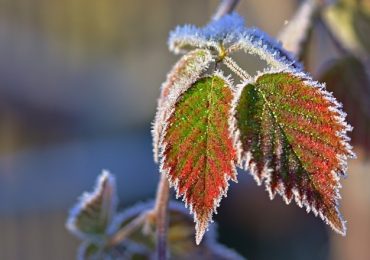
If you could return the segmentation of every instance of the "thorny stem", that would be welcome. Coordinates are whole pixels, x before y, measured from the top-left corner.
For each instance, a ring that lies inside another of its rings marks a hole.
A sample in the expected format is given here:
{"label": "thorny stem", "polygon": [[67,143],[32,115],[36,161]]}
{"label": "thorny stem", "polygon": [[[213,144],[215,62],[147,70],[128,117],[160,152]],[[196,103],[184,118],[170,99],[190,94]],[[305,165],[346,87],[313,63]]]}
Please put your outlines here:
{"label": "thorny stem", "polygon": [[165,260],[167,257],[167,239],[168,217],[168,212],[169,190],[169,183],[165,174],[161,173],[160,181],[159,182],[156,196],[156,200],[155,204],[154,211],[156,215],[156,238],[157,260]]}
{"label": "thorny stem", "polygon": [[216,12],[215,13],[212,18],[213,20],[217,20],[221,18],[223,16],[227,14],[232,12],[236,7],[239,1],[240,0],[221,0],[221,2],[218,7]]}

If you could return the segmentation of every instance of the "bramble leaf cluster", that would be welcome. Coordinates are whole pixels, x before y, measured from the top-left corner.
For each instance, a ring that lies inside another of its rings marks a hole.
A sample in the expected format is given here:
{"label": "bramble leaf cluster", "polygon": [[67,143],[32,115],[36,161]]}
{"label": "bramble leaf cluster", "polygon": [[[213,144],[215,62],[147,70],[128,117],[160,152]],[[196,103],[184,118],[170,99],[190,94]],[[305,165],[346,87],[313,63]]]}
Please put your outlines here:
{"label": "bramble leaf cluster", "polygon": [[[288,205],[293,200],[301,207],[316,214],[339,233],[345,234],[346,228],[338,209],[340,177],[345,175],[348,158],[354,157],[347,133],[352,128],[345,121],[346,114],[342,111],[342,107],[324,85],[313,80],[310,75],[304,72],[301,64],[276,41],[257,29],[245,27],[243,19],[234,12],[201,28],[190,25],[178,27],[169,35],[169,50],[183,55],[168,75],[167,80],[163,83],[153,128],[154,152],[156,161],[160,161],[161,174],[165,174],[171,184],[193,214],[196,224],[196,242],[199,244],[223,196],[226,196],[230,180],[237,182],[237,167],[247,170],[254,176],[258,184],[264,184],[272,199],[278,193]],[[231,54],[239,50],[256,56],[267,62],[267,68],[252,77],[231,58]],[[225,68],[231,71],[231,75],[225,76]],[[241,80],[239,84],[234,83],[237,79]]]}

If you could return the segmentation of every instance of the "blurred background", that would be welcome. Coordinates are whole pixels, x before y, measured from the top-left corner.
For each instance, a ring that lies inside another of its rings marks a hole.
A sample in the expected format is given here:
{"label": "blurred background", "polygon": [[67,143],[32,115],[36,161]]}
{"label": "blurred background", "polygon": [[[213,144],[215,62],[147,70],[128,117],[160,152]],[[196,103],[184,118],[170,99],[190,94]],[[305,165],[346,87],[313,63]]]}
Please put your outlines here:
{"label": "blurred background", "polygon": [[[218,4],[218,0],[149,0],[0,0],[0,259],[74,259],[79,241],[67,232],[64,225],[69,209],[84,190],[90,190],[101,170],[108,169],[117,176],[120,197],[123,208],[154,196],[158,174],[157,166],[153,163],[150,130],[160,85],[177,57],[168,52],[166,44],[168,32],[178,24],[191,23],[201,26],[207,22]],[[361,13],[364,17],[356,28],[356,35],[362,39],[362,48],[345,44],[350,35],[338,36],[347,50],[347,56],[355,65],[342,60],[343,52],[339,50],[324,27],[316,26],[306,47],[311,51],[304,57],[307,67],[316,78],[324,78],[334,83],[328,86],[343,103],[353,125],[356,149],[360,159],[350,161],[348,178],[343,181],[341,209],[348,222],[348,234],[345,238],[336,234],[319,219],[292,204],[288,206],[278,197],[271,202],[263,187],[258,187],[250,175],[240,172],[238,184],[232,184],[227,198],[223,199],[216,219],[219,224],[220,241],[251,259],[370,259],[370,163],[367,158],[370,134],[370,87],[368,79],[369,71],[365,65],[368,60],[370,25],[369,12]],[[258,26],[274,37],[292,16],[300,2],[293,0],[242,0],[236,10],[246,18],[248,26]],[[262,66],[256,58],[245,56],[241,61],[251,73]],[[347,71],[348,66],[359,69],[351,72],[342,81],[335,75],[322,73],[322,71]],[[342,0],[344,5],[364,4],[369,8],[368,1]],[[366,58],[360,62],[351,54]],[[347,24],[353,21],[347,18],[342,21]]]}

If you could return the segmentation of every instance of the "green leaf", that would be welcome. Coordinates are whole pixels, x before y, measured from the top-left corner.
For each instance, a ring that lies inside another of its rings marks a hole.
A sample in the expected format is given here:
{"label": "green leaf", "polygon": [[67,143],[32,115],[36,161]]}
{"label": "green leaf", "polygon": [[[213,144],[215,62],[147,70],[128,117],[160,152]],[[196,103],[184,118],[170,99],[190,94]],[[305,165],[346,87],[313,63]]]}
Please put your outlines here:
{"label": "green leaf", "polygon": [[354,126],[354,130],[351,134],[351,139],[354,145],[366,151],[367,156],[370,154],[370,86],[369,73],[361,62],[355,57],[348,56],[333,61],[325,67],[319,77],[320,81],[326,82],[327,89],[335,94],[340,102],[342,102],[345,109],[348,113],[348,121]]}
{"label": "green leaf", "polygon": [[337,208],[339,196],[338,189],[340,187],[339,178],[346,170],[347,157],[353,157],[346,133],[351,128],[344,121],[344,115],[340,110],[340,106],[335,100],[330,93],[326,92],[323,86],[311,80],[307,75],[299,74],[289,71],[277,71],[262,74],[256,78],[255,82],[249,83],[242,87],[236,100],[235,113],[236,122],[239,134],[240,159],[254,176],[259,184],[264,182],[272,200],[277,192],[284,197],[285,203],[290,203],[293,197],[299,206],[305,206],[308,211],[312,210],[314,214],[319,216],[335,230],[345,235],[345,224]]}
{"label": "green leaf", "polygon": [[164,119],[173,107],[175,100],[170,97],[179,95],[181,93],[191,86],[202,74],[209,66],[213,59],[213,58],[209,50],[203,49],[196,49],[184,55],[174,66],[168,75],[166,81],[162,84],[160,97],[158,101],[158,106],[152,130],[154,159],[158,163],[159,145],[159,141],[163,128]]}
{"label": "green leaf", "polygon": [[84,240],[102,240],[107,234],[108,228],[116,211],[117,205],[117,199],[115,178],[107,171],[103,171],[101,175],[98,178],[96,186],[92,192],[83,194],[79,202],[71,209],[66,225],[67,229],[72,233]]}
{"label": "green leaf", "polygon": [[194,218],[196,222],[196,242],[199,244],[215,211],[222,197],[226,195],[229,179],[236,181],[236,172],[235,167],[236,153],[234,149],[230,131],[231,109],[231,102],[233,98],[233,93],[230,82],[218,73],[218,74],[200,79],[181,95],[178,98],[172,113],[164,120],[167,126],[162,134],[161,146],[163,147],[161,172],[168,176],[171,185],[175,187],[178,196],[183,196],[185,202],[194,214]]}

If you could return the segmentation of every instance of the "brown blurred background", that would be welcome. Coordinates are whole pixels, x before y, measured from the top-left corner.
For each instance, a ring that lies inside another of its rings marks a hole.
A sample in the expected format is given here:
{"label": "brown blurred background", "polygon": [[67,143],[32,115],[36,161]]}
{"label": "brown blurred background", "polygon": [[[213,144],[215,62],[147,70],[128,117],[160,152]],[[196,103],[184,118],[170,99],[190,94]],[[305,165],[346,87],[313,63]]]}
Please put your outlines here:
{"label": "brown blurred background", "polygon": [[[218,4],[218,0],[134,0],[0,0],[0,259],[74,259],[79,241],[66,232],[64,223],[69,209],[84,190],[90,189],[101,169],[107,168],[117,175],[120,197],[124,207],[153,196],[158,176],[157,166],[153,163],[151,151],[150,123],[154,115],[160,85],[176,57],[168,52],[166,44],[168,32],[178,24],[191,23],[201,25],[206,23]],[[361,158],[350,163],[349,177],[342,182],[342,211],[348,222],[348,237],[338,236],[318,219],[294,205],[286,206],[279,197],[271,202],[263,188],[256,186],[250,175],[241,172],[239,184],[232,184],[227,198],[223,200],[216,219],[219,223],[220,240],[250,259],[370,259],[370,163]],[[237,9],[246,19],[248,25],[258,26],[274,37],[284,25],[284,21],[290,19],[299,2],[292,0],[242,0]],[[323,61],[336,54],[329,39],[314,33],[313,48],[320,46],[320,51],[312,55],[310,70],[315,74]],[[262,66],[254,58],[248,57],[243,61],[251,73]]]}

